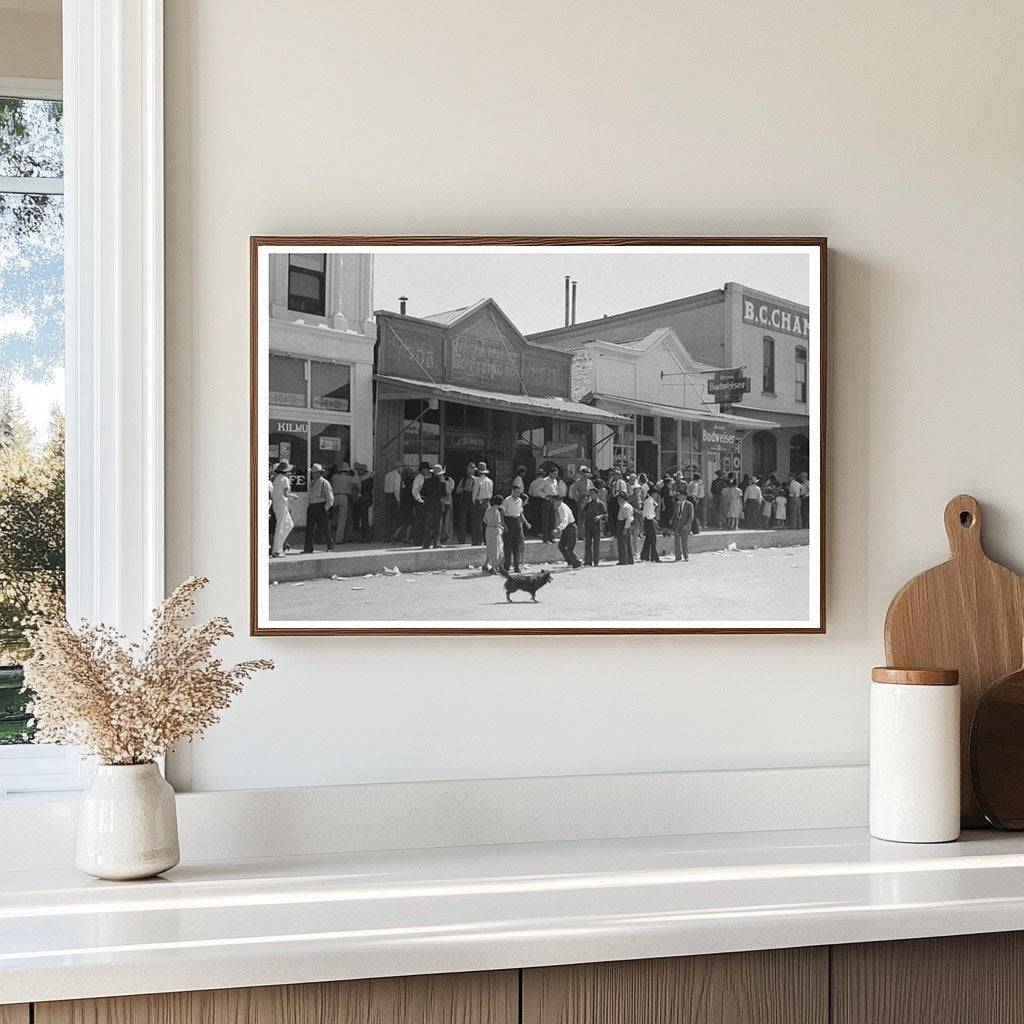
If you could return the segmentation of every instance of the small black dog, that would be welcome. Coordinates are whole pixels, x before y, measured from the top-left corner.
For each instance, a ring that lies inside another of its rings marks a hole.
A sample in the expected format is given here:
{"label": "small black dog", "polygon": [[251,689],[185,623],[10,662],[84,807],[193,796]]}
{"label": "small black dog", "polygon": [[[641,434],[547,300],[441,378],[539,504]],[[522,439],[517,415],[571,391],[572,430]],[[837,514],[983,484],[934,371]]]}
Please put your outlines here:
{"label": "small black dog", "polygon": [[531,595],[533,602],[537,602],[536,592],[551,581],[551,571],[545,570],[539,573],[525,574],[509,574],[504,585],[507,600],[511,603],[511,594],[520,590],[527,592]]}

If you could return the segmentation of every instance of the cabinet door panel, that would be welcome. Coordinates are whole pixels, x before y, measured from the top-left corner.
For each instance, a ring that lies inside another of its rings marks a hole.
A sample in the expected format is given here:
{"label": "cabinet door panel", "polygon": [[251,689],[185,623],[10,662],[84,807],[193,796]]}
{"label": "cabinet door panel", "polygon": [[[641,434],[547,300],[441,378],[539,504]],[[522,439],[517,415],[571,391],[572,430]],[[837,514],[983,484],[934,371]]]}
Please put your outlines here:
{"label": "cabinet door panel", "polygon": [[834,1024],[1024,1024],[1024,936],[1020,933],[994,933],[990,934],[833,946],[832,951],[832,1000]]}
{"label": "cabinet door panel", "polygon": [[28,1024],[29,1020],[29,1009],[27,1004],[6,1004],[0,1006],[0,1024]]}
{"label": "cabinet door panel", "polygon": [[826,1024],[828,1012],[828,977],[827,948],[817,947],[534,969],[523,971],[523,1024],[763,1024]]}
{"label": "cabinet door panel", "polygon": [[163,994],[36,1004],[35,1024],[516,1024],[518,999],[517,973],[507,971],[372,980]]}

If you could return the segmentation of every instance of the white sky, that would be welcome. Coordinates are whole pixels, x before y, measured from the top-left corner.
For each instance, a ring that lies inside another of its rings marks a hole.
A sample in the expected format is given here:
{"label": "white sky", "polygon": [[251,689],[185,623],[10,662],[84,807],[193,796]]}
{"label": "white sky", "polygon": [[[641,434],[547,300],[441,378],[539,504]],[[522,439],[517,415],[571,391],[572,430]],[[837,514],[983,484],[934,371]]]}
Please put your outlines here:
{"label": "white sky", "polygon": [[65,373],[62,367],[54,370],[51,377],[44,381],[36,381],[28,380],[16,374],[12,379],[12,390],[21,400],[25,415],[33,431],[35,444],[42,444],[48,436],[51,414],[55,408],[63,412],[65,401]]}
{"label": "white sky", "polygon": [[409,296],[408,313],[423,316],[468,304],[492,296],[524,335],[562,325],[564,321],[564,277],[567,273],[578,281],[577,322],[723,287],[729,280],[807,305],[809,298],[809,257],[803,254],[784,253],[754,254],[596,254],[562,250],[552,254],[515,253],[505,254],[376,254],[374,265],[374,308],[398,311],[398,296]]}

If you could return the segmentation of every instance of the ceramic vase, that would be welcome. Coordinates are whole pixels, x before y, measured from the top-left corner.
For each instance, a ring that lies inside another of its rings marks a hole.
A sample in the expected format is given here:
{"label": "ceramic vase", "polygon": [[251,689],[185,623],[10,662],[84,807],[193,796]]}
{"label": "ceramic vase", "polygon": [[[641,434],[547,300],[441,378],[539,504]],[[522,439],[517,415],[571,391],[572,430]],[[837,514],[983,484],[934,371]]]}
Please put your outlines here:
{"label": "ceramic vase", "polygon": [[136,765],[98,765],[92,783],[81,798],[76,855],[76,865],[80,870],[97,878],[113,880],[128,880],[152,877],[175,866],[180,861],[174,791],[162,776],[156,764],[151,763]]}

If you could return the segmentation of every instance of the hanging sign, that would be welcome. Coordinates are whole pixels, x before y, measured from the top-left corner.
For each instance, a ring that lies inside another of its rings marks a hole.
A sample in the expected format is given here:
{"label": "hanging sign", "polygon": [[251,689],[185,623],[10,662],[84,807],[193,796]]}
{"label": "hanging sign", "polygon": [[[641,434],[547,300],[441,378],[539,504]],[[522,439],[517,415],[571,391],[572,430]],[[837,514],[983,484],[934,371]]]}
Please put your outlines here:
{"label": "hanging sign", "polygon": [[742,396],[750,392],[751,388],[751,381],[749,377],[743,376],[743,368],[736,368],[719,371],[710,376],[707,382],[708,393],[720,404],[734,404],[742,401]]}

